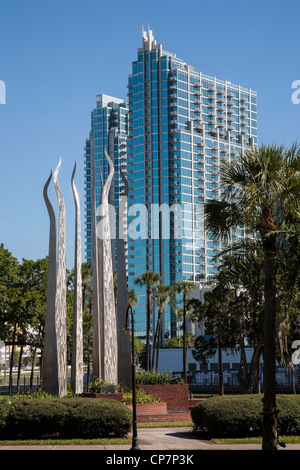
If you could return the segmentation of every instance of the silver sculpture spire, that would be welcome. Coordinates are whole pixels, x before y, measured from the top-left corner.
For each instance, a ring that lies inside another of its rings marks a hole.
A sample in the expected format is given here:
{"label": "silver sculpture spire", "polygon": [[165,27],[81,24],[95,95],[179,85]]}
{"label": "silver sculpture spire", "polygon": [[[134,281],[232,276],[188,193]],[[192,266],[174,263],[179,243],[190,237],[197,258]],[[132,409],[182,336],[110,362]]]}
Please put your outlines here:
{"label": "silver sculpture spire", "polygon": [[59,163],[54,173],[53,178],[54,185],[58,201],[59,211],[58,242],[56,277],[55,310],[55,327],[57,350],[58,383],[58,394],[61,396],[65,396],[67,392],[67,382],[66,378],[67,368],[67,361],[66,324],[66,245],[65,208],[64,199],[58,183],[58,175],[61,165],[61,157]]}
{"label": "silver sculpture spire", "polygon": [[79,394],[83,392],[83,336],[82,313],[82,288],[81,257],[81,222],[80,203],[78,194],[74,180],[75,179],[76,165],[76,161],[75,163],[71,180],[72,189],[75,207],[75,238],[74,271],[74,293],[73,316],[72,347],[71,378],[71,383],[72,389],[75,394]]}

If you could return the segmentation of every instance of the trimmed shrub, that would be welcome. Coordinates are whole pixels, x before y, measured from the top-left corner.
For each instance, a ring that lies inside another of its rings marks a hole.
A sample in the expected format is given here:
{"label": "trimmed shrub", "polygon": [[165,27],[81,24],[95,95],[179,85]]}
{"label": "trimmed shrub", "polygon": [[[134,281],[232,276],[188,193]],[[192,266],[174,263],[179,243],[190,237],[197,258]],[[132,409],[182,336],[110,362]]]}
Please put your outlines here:
{"label": "trimmed shrub", "polygon": [[300,435],[300,395],[279,395],[277,398],[278,424],[278,433],[281,435]]}
{"label": "trimmed shrub", "polygon": [[92,382],[89,386],[89,391],[92,393],[107,393],[112,392],[112,393],[116,392],[120,389],[119,385],[106,381],[105,379],[97,378],[96,380]]}
{"label": "trimmed shrub", "polygon": [[[138,389],[136,391],[136,404],[156,403],[161,402],[161,399],[150,394],[147,394],[144,390]],[[126,404],[132,404],[132,392],[127,392],[123,393],[123,402]]]}
{"label": "trimmed shrub", "polygon": [[[0,422],[0,438],[3,439],[39,439],[47,437],[76,438],[93,438],[114,436],[117,437],[123,436],[131,430],[132,414],[125,405],[114,400],[79,398],[53,398],[51,399],[25,399],[11,400],[9,407],[5,409],[5,416]],[[0,401],[0,416],[3,415],[2,411],[3,405]]]}
{"label": "trimmed shrub", "polygon": [[147,385],[162,384],[181,383],[185,383],[178,377],[174,377],[173,378],[172,373],[166,371],[162,372],[158,372],[154,370],[151,370],[147,371],[140,371],[136,373],[136,384],[138,385],[142,384]]}
{"label": "trimmed shrub", "polygon": [[[239,437],[262,436],[263,406],[263,395],[244,395],[239,397],[235,396],[215,397],[204,400],[198,404],[192,409],[191,414],[195,429],[207,431],[210,436],[217,437]],[[282,435],[300,435],[300,400],[298,396],[291,395],[287,396],[277,396],[277,405],[278,433]]]}

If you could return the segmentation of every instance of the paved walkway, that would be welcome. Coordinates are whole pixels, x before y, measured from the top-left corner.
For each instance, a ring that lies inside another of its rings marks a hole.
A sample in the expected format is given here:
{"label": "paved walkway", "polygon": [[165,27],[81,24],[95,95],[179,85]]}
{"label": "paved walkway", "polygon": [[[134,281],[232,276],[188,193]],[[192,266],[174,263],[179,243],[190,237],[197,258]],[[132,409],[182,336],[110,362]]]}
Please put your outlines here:
{"label": "paved walkway", "polygon": [[[261,444],[217,444],[207,441],[201,440],[192,433],[192,427],[174,427],[170,428],[138,428],[138,432],[139,446],[141,450],[155,451],[180,450],[261,450]],[[0,450],[51,450],[111,450],[113,451],[130,450],[131,445],[16,445],[12,446],[4,445],[0,446]],[[285,448],[280,447],[280,450],[300,450],[300,444],[287,444]]]}

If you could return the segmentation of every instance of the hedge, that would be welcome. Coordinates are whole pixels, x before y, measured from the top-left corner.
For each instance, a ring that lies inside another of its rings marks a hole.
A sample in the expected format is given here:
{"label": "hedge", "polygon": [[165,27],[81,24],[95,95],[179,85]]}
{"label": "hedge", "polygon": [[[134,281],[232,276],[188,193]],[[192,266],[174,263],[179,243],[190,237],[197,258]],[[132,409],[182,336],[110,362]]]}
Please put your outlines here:
{"label": "hedge", "polygon": [[[204,400],[195,406],[191,411],[191,416],[194,424],[194,428],[198,430],[207,431],[210,436],[217,437],[241,437],[262,436],[263,400],[263,395],[244,395],[242,396],[235,396],[215,397]],[[277,398],[277,410],[278,432],[281,435],[300,435],[300,395],[279,395]]]}
{"label": "hedge", "polygon": [[136,374],[136,384],[139,385],[143,384],[144,385],[164,384],[179,383],[184,383],[183,380],[178,377],[174,377],[171,372],[167,372],[166,370],[163,372],[159,372],[154,370],[150,370],[148,371],[138,371]]}
{"label": "hedge", "polygon": [[36,399],[0,400],[0,439],[41,439],[46,437],[75,438],[94,438],[114,436],[119,437],[126,435],[131,429],[132,417],[131,411],[123,404],[111,399],[67,398],[52,398],[50,399]]}

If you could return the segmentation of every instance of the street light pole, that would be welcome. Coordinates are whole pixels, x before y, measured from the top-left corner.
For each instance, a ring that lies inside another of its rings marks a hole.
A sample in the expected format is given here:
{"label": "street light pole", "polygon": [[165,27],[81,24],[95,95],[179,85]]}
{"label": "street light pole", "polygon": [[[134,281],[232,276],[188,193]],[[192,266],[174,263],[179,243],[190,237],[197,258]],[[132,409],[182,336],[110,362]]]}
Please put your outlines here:
{"label": "street light pole", "polygon": [[129,330],[129,311],[131,314],[131,328],[132,342],[131,340],[132,348],[132,398],[133,420],[133,426],[132,445],[131,450],[141,450],[138,445],[137,429],[136,408],[136,384],[135,365],[135,361],[134,338],[134,313],[132,307],[129,305],[126,312],[126,323],[125,328]]}

